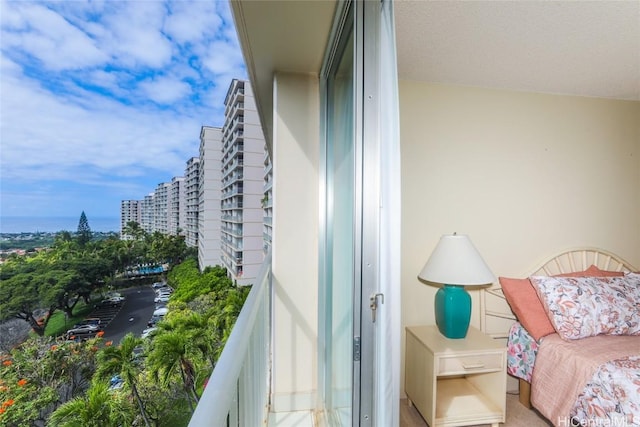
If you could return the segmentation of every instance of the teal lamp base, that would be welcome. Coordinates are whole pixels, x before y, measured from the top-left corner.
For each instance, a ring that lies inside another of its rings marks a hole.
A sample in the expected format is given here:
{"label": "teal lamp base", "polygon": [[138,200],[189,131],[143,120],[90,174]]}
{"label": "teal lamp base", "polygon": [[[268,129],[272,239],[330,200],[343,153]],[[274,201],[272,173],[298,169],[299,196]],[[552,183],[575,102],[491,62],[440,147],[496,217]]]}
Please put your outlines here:
{"label": "teal lamp base", "polygon": [[445,285],[437,291],[435,298],[435,313],[436,323],[441,333],[447,338],[458,339],[465,337],[469,326],[471,314],[471,298],[469,294],[463,286],[449,285]]}

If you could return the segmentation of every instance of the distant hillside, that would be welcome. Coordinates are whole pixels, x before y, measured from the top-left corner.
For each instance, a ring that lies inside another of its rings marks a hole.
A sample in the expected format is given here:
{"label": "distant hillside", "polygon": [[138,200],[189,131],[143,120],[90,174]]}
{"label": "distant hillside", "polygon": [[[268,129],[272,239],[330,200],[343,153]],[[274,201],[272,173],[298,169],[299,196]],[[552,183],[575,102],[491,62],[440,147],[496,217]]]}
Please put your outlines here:
{"label": "distant hillside", "polygon": [[[45,248],[50,247],[53,243],[57,233],[51,232],[35,232],[33,233],[0,233],[0,249],[3,253],[7,251],[14,251],[18,250],[27,252],[34,251],[39,248]],[[111,236],[118,236],[119,234],[115,232],[92,232],[93,238],[99,240],[107,238]]]}

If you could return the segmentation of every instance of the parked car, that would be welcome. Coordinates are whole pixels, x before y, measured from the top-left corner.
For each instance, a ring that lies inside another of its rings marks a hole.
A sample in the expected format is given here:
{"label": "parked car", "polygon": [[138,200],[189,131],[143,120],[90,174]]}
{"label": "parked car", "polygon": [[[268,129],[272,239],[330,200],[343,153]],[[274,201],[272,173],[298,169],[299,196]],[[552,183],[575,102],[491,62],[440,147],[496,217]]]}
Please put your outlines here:
{"label": "parked car", "polygon": [[162,320],[166,315],[169,311],[169,309],[165,307],[161,307],[163,308],[158,308],[154,311],[152,316],[148,324],[152,327],[158,322]]}
{"label": "parked car", "polygon": [[99,318],[87,318],[78,323],[73,326],[75,328],[86,325],[94,325],[100,327],[101,325],[101,319]]}
{"label": "parked car", "polygon": [[141,335],[141,338],[146,338],[152,335],[157,329],[157,327],[152,327],[144,329]]}
{"label": "parked car", "polygon": [[165,285],[166,287],[166,284],[161,282],[155,282],[157,283],[153,283],[152,287],[155,289],[164,287]]}
{"label": "parked car", "polygon": [[80,326],[69,329],[66,333],[66,338],[77,337],[81,337],[94,336],[103,329],[96,325],[82,325]]}
{"label": "parked car", "polygon": [[156,303],[165,303],[169,301],[170,297],[169,295],[163,295],[155,298],[154,301]]}
{"label": "parked car", "polygon": [[102,307],[109,306],[113,307],[121,305],[125,299],[124,297],[113,297],[102,300],[98,305],[98,306]]}

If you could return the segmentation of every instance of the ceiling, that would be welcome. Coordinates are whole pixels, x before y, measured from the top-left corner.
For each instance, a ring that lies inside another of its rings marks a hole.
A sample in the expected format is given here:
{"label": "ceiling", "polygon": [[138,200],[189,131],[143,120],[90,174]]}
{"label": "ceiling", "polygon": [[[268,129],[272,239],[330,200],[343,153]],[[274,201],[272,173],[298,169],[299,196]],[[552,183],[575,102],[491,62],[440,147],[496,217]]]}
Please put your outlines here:
{"label": "ceiling", "polygon": [[[394,0],[399,78],[403,79],[448,84],[640,101],[640,0],[561,0],[461,1]],[[259,109],[266,136],[271,134],[274,73],[278,71],[317,75],[321,67],[337,4],[336,0],[277,1],[273,0],[230,1],[251,81],[260,105]]]}
{"label": "ceiling", "polygon": [[401,79],[539,92],[632,100],[640,100],[640,1],[426,1],[396,0],[394,4],[399,74]]}

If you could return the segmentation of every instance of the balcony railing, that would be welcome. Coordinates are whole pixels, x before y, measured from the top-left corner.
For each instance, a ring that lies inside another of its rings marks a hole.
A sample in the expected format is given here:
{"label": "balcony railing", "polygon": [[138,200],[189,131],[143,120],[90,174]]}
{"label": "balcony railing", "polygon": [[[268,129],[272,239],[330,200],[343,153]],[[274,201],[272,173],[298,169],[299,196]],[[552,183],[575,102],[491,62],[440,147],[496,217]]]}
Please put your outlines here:
{"label": "balcony railing", "polygon": [[270,368],[269,364],[271,349],[270,335],[271,255],[267,253],[259,274],[246,300],[195,411],[189,423],[189,427],[211,426],[216,427],[239,426],[259,426],[266,425],[269,410],[268,403]]}

